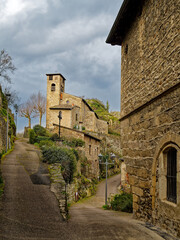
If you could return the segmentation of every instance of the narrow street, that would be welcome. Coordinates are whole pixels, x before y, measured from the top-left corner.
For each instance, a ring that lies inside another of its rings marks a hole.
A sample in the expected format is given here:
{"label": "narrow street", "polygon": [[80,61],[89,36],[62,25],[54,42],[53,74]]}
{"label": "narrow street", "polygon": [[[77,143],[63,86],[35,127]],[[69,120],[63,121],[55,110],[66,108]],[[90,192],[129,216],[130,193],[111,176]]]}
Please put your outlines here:
{"label": "narrow street", "polygon": [[[61,239],[88,240],[92,239],[99,240],[108,239],[115,240],[113,239],[131,240],[135,239],[142,240],[160,240],[164,239],[169,240],[175,239],[165,234],[161,238],[162,231],[158,234],[150,229],[146,228],[144,223],[132,219],[132,214],[123,213],[103,210],[101,206],[104,204],[104,181],[99,186],[96,196],[72,205],[70,209],[70,219],[67,223],[63,222],[59,210],[58,203],[54,195],[50,190],[49,185],[49,181],[47,175],[47,170],[42,168],[39,162],[39,158],[34,146],[28,144],[22,140],[16,141],[14,150],[3,160],[2,167],[2,171],[5,182],[5,191],[0,212],[0,240],[29,239],[29,240],[50,239],[56,240]],[[119,175],[108,180],[108,186],[109,192],[114,193],[119,182]],[[42,180],[38,183],[33,180],[37,177]]]}

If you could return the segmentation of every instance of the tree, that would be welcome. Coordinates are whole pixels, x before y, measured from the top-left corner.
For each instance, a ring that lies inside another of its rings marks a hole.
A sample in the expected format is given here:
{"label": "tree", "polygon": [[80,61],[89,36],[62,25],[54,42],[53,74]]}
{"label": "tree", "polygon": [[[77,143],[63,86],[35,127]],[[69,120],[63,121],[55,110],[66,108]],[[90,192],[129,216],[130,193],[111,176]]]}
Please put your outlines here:
{"label": "tree", "polygon": [[39,124],[41,127],[42,118],[45,113],[46,109],[46,99],[41,93],[41,92],[36,93],[38,94],[32,94],[30,98],[33,104],[34,110],[34,111],[36,114],[36,116],[39,116]]}
{"label": "tree", "polygon": [[1,50],[0,55],[0,77],[1,77],[6,81],[9,83],[11,83],[11,80],[7,73],[8,72],[10,71],[12,74],[16,69],[14,65],[13,65],[11,56],[9,56],[9,55],[5,50]]}
{"label": "tree", "polygon": [[106,105],[106,109],[109,113],[109,102],[107,100]]}
{"label": "tree", "polygon": [[3,92],[4,92],[4,95],[8,95],[8,106],[12,106],[14,107],[15,105],[19,106],[20,98],[18,96],[16,91],[11,89],[11,87],[6,87]]}
{"label": "tree", "polygon": [[31,128],[31,119],[37,116],[37,115],[34,114],[34,108],[33,104],[29,99],[28,101],[20,106],[19,113],[21,117],[24,117],[28,119],[29,121],[29,128]]}

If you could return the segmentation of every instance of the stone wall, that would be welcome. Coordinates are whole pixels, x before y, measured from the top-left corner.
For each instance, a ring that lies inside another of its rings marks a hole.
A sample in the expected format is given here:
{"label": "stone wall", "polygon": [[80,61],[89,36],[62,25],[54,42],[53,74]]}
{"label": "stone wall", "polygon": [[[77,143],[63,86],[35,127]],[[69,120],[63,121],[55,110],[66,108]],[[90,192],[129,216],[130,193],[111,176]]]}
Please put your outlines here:
{"label": "stone wall", "polygon": [[87,135],[84,136],[85,146],[85,156],[86,156],[88,161],[90,165],[89,168],[89,176],[91,177],[95,177],[97,179],[99,176],[99,166],[98,155],[100,152],[100,141],[90,137]]}
{"label": "stone wall", "polygon": [[175,0],[167,0],[161,1],[152,0],[145,2],[141,15],[136,17],[136,18],[123,40],[121,51],[122,51],[121,72],[121,117],[129,113],[133,110],[140,106],[179,82],[179,48],[180,36],[178,32],[180,28],[179,14],[178,10],[179,6],[179,1]]}
{"label": "stone wall", "polygon": [[68,211],[66,203],[70,204],[74,202],[87,196],[90,196],[95,193],[96,185],[91,179],[87,179],[83,177],[79,177],[75,176],[73,182],[70,184],[66,184],[61,173],[61,165],[57,163],[49,165],[49,170],[51,181],[51,185],[50,189],[55,195],[59,203],[60,211],[64,220],[68,220]]}
{"label": "stone wall", "polygon": [[[144,1],[142,12],[140,11],[126,33],[122,42],[121,81],[121,143],[123,158],[125,159],[126,167],[129,177],[129,181],[133,195],[133,202],[134,216],[140,219],[158,224],[170,232],[175,235],[180,236],[180,196],[177,196],[177,205],[161,197],[160,191],[166,191],[165,182],[160,181],[160,157],[156,153],[161,152],[165,144],[174,144],[178,149],[180,148],[176,140],[180,134],[180,91],[179,68],[179,45],[180,36],[178,32],[180,25],[178,7],[179,9],[179,1],[175,0],[152,0],[150,1]],[[179,169],[177,175],[177,190],[180,186],[179,177]],[[167,136],[168,141],[162,145],[159,143]],[[172,140],[171,135],[178,136]],[[179,189],[176,194],[180,195]]]}
{"label": "stone wall", "polygon": [[108,133],[108,126],[107,122],[99,119],[96,119],[96,125],[99,133],[109,134]]}
{"label": "stone wall", "polygon": [[[158,182],[159,174],[158,168],[159,158],[154,165],[154,156],[156,151],[160,150],[162,146],[160,144],[161,140],[165,135],[175,133],[173,134],[180,135],[180,88],[177,88],[152,102],[142,109],[126,118],[121,121],[121,141],[122,153],[125,160],[127,171],[129,175],[129,182],[131,186],[133,195],[133,203],[134,215],[140,219],[144,219],[146,221],[152,221],[160,225],[168,230],[172,233],[180,236],[180,202],[176,205],[172,206],[171,202],[162,202],[159,198],[157,185],[153,185]],[[173,216],[168,215],[172,210],[174,207]],[[169,225],[169,217],[172,224]],[[152,171],[155,167],[154,176]],[[153,193],[153,187],[156,192],[157,193]],[[153,209],[153,204],[157,207]],[[173,140],[169,140],[170,143]]]}
{"label": "stone wall", "polygon": [[[7,135],[6,122],[3,116],[2,115],[1,111],[0,114],[0,152],[3,152],[1,151],[6,149],[6,137]],[[0,88],[0,111],[2,108],[2,99],[1,90],[1,86]]]}

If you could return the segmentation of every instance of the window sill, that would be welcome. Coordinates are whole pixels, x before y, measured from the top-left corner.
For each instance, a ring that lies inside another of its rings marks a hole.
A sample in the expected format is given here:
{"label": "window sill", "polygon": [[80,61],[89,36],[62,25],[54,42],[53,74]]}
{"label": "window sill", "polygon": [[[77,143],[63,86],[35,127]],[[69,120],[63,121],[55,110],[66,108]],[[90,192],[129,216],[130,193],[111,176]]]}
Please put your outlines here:
{"label": "window sill", "polygon": [[161,202],[171,206],[175,208],[177,207],[177,204],[169,201],[165,199],[162,200],[161,198]]}

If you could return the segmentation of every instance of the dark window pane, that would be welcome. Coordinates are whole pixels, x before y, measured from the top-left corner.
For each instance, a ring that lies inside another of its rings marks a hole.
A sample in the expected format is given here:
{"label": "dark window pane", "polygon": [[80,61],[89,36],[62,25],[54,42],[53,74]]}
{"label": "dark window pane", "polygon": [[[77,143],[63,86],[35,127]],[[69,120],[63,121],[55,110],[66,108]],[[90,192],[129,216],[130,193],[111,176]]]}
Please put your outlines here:
{"label": "dark window pane", "polygon": [[55,91],[55,84],[51,84],[51,91]]}
{"label": "dark window pane", "polygon": [[176,203],[177,199],[177,153],[176,149],[172,148],[170,148],[167,153],[167,200],[168,200],[172,202]]}

